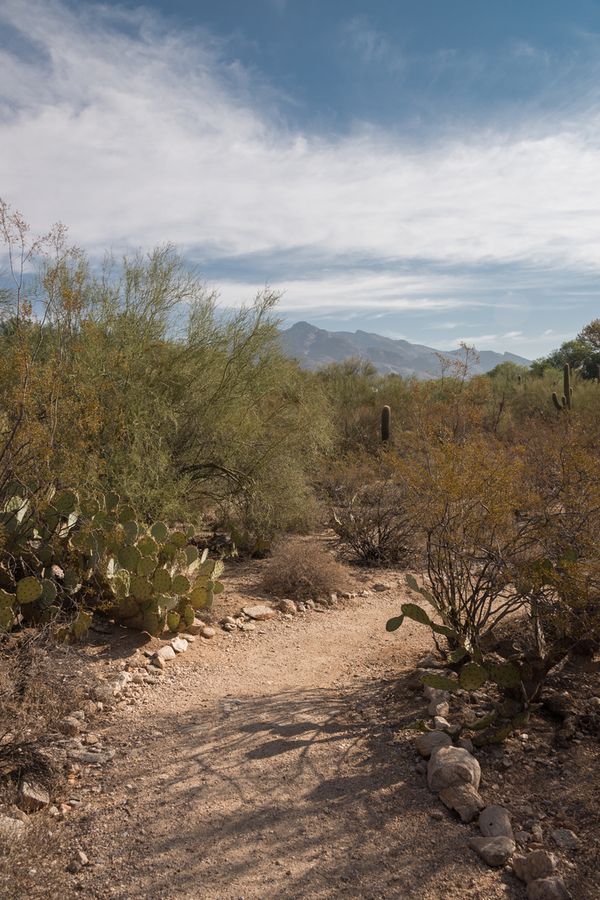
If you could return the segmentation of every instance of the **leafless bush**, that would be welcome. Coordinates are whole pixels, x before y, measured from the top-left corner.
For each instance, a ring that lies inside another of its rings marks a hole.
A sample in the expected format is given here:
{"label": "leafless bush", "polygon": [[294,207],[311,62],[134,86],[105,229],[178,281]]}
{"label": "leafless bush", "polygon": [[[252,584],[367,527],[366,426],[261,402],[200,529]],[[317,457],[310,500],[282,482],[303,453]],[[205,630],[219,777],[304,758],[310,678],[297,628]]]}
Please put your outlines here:
{"label": "leafless bush", "polygon": [[347,587],[349,580],[347,569],[317,543],[297,540],[291,540],[277,546],[265,571],[263,582],[266,590],[278,596],[299,600],[316,599]]}
{"label": "leafless bush", "polygon": [[367,565],[405,565],[414,558],[416,545],[414,524],[406,502],[406,493],[400,485],[390,480],[386,480],[363,485],[346,497],[344,502],[333,509],[332,527],[338,536],[341,545],[352,552],[359,561]]}

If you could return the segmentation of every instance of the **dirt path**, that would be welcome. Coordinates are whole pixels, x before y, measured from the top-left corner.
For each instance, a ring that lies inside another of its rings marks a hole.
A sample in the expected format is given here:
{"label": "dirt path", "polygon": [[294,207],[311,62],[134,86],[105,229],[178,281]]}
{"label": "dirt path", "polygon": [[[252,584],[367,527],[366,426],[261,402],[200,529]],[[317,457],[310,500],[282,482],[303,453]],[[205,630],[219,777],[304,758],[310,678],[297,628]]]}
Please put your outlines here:
{"label": "dirt path", "polygon": [[383,625],[402,600],[397,590],[349,601],[346,607],[266,623],[250,635],[220,633],[211,642],[196,642],[181,660],[174,682],[151,687],[146,703],[116,710],[102,737],[118,751],[113,765],[78,793],[83,802],[70,825],[73,845],[84,849],[92,863],[71,879],[72,896],[135,898],[245,898],[462,898],[521,897],[512,878],[484,868],[466,847],[468,831],[449,817],[432,818],[431,811],[439,809],[415,769],[414,749],[406,725],[423,713],[421,698],[402,687],[402,676],[427,647],[425,633],[411,623],[399,634],[387,635]]}

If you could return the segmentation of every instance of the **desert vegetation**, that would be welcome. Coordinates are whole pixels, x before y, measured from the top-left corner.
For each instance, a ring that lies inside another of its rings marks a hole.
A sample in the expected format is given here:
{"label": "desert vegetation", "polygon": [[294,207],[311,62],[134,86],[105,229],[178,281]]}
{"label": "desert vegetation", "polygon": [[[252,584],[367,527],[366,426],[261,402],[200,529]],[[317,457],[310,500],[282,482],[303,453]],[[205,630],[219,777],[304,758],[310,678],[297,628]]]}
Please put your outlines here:
{"label": "desert vegetation", "polygon": [[[64,694],[42,675],[47,642],[83,643],[95,616],[153,636],[188,632],[197,617],[218,605],[225,559],[267,557],[262,584],[272,596],[305,602],[347,589],[349,569],[401,568],[411,597],[386,624],[400,639],[407,619],[431,631],[443,673],[424,673],[425,686],[452,694],[491,687],[494,708],[476,723],[465,718],[459,728],[476,746],[499,743],[524,726],[541,699],[548,676],[568,662],[585,671],[600,646],[600,377],[600,321],[591,322],[577,337],[527,370],[506,362],[487,375],[470,376],[474,351],[465,346],[462,360],[440,358],[440,377],[427,381],[380,375],[365,361],[349,360],[310,374],[282,355],[278,342],[277,294],[266,288],[250,306],[227,312],[169,246],[94,266],[59,225],[41,238],[32,237],[22,216],[1,203],[0,229],[9,266],[1,296],[0,346],[0,650],[8,662],[0,746],[0,777],[13,786],[29,771],[43,766],[44,728]],[[339,557],[296,536],[327,529]]]}

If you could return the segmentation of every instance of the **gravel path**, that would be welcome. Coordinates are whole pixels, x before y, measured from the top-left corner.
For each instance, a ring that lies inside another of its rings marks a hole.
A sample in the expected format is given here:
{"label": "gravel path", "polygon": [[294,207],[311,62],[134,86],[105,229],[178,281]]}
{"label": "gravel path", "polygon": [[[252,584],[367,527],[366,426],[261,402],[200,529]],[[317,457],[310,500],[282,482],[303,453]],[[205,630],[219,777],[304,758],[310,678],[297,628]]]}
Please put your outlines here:
{"label": "gravel path", "polygon": [[85,801],[70,822],[71,846],[85,849],[91,864],[72,877],[66,895],[161,900],[181,898],[354,898],[478,898],[521,897],[512,877],[484,868],[465,846],[469,831],[445,813],[438,820],[439,808],[415,770],[413,739],[406,726],[424,713],[422,697],[407,690],[402,680],[420,654],[429,649],[424,630],[409,622],[400,633],[388,635],[383,626],[401,603],[400,588],[348,601],[345,607],[262,623],[254,633],[230,635],[220,631],[212,641],[197,641],[177,663],[173,682],[149,687],[145,703],[120,707],[112,713],[102,737],[118,753],[111,767],[86,776]]}

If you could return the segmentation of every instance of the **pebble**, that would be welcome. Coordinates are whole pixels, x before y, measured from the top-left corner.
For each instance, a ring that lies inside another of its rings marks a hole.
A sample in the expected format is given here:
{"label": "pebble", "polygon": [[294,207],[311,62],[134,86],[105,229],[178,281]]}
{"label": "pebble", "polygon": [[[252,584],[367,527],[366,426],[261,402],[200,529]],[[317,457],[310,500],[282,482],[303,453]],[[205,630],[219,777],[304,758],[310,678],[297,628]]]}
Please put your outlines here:
{"label": "pebble", "polygon": [[212,639],[216,634],[216,629],[210,626],[204,626],[200,631],[201,636],[207,639]]}

